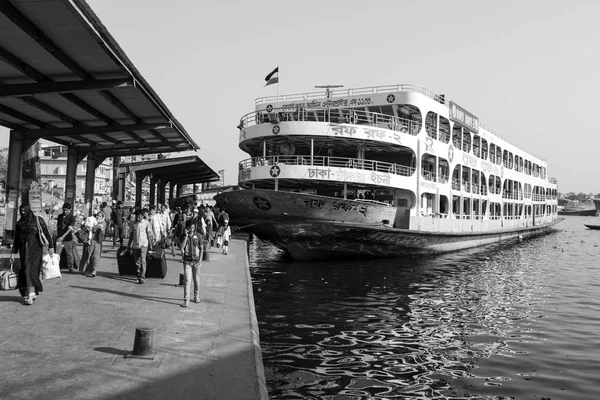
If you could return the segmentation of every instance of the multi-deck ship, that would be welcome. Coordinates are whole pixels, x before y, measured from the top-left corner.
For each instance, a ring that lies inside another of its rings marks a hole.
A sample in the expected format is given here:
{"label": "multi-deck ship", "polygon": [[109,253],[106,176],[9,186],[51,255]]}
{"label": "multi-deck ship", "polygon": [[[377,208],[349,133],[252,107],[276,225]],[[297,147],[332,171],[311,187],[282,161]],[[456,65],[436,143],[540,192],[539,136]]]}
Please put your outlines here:
{"label": "multi-deck ship", "polygon": [[232,223],[286,250],[294,259],[327,259],[343,257],[388,257],[450,251],[543,233],[557,222],[557,181],[548,177],[546,161],[481,123],[475,115],[441,95],[419,86],[403,84],[390,86],[353,89],[341,89],[256,99],[255,110],[242,117],[239,126],[239,147],[250,156],[239,163],[238,183],[242,190],[225,192],[214,198],[228,210]]}

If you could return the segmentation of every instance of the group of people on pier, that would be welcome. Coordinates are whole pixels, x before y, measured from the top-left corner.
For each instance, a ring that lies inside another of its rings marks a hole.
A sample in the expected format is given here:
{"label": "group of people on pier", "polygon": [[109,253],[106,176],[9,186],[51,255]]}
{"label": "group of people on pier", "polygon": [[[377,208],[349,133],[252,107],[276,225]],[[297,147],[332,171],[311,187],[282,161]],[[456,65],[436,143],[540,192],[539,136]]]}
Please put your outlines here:
{"label": "group of people on pier", "polygon": [[[189,306],[191,281],[194,283],[194,301],[199,303],[199,269],[202,263],[203,253],[213,245],[221,247],[223,254],[227,254],[231,232],[228,213],[223,209],[202,204],[184,204],[171,210],[166,204],[151,205],[148,209],[137,206],[126,208],[121,201],[116,201],[112,207],[105,202],[90,216],[81,221],[74,215],[72,204],[66,201],[55,222],[52,217],[35,215],[27,203],[19,207],[20,217],[17,223],[10,259],[12,263],[18,252],[21,266],[18,274],[17,285],[25,305],[32,305],[43,289],[40,273],[44,253],[61,255],[61,267],[68,268],[70,273],[78,271],[89,277],[96,277],[102,252],[103,240],[112,238],[114,249],[118,241],[121,249],[127,239],[126,247],[131,250],[137,270],[139,285],[145,282],[147,252],[159,247],[170,250],[173,257],[179,250],[184,271],[184,307]],[[77,242],[83,243],[82,257],[79,256]]]}

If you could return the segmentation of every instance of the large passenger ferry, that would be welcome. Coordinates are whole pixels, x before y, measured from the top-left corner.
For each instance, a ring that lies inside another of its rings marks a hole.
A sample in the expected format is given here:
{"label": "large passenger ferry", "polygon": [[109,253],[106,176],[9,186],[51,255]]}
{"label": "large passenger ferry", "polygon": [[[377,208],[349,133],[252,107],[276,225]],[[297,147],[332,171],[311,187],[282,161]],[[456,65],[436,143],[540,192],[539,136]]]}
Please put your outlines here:
{"label": "large passenger ferry", "polygon": [[284,249],[295,259],[327,259],[343,257],[388,257],[450,251],[543,233],[557,222],[557,181],[548,177],[546,161],[480,122],[477,116],[445,97],[420,86],[401,84],[391,86],[350,89],[338,89],[257,99],[254,111],[242,117],[239,126],[239,147],[250,156],[239,163],[238,183],[242,190],[225,192],[214,198],[228,210],[232,223]]}

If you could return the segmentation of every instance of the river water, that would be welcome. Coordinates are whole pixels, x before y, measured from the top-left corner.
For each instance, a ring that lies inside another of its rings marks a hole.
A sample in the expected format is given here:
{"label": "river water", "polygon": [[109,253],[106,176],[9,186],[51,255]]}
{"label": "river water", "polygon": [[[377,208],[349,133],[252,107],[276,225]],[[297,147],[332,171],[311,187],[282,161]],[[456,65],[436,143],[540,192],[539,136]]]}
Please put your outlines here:
{"label": "river water", "polygon": [[263,358],[269,394],[272,399],[316,399],[339,400],[388,399],[596,399],[600,390],[600,231],[587,230],[583,223],[600,224],[599,217],[566,217],[551,234],[508,245],[498,245],[432,257],[385,260],[327,262],[294,262],[286,260],[280,251],[258,240],[250,241],[250,263]]}

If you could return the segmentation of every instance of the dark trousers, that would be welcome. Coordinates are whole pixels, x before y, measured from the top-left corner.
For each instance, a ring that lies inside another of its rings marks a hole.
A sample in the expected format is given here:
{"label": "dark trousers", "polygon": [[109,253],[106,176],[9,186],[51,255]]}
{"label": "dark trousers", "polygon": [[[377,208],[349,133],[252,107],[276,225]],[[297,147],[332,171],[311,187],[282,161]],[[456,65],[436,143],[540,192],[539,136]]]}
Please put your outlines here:
{"label": "dark trousers", "polygon": [[113,228],[114,233],[113,236],[113,246],[117,245],[116,244],[117,237],[118,237],[120,245],[121,246],[123,246],[123,226],[121,225],[114,225]]}

